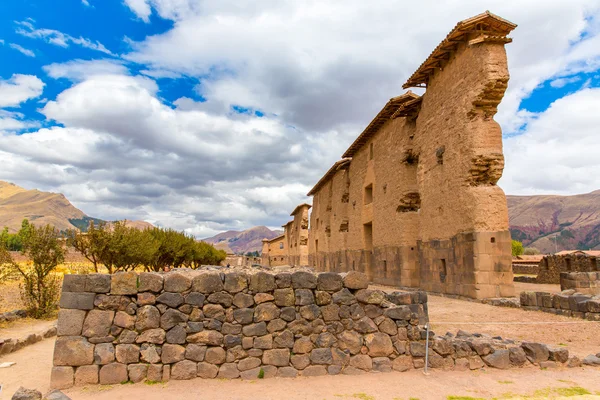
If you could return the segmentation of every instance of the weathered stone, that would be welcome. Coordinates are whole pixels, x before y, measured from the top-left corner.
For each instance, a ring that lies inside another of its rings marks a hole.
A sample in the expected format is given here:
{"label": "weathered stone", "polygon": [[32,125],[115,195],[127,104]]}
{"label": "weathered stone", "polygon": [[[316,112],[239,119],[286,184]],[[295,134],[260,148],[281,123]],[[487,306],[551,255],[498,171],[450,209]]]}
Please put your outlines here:
{"label": "weathered stone", "polygon": [[495,368],[502,369],[506,369],[510,368],[509,350],[503,349],[496,349],[493,353],[486,355],[482,357],[483,361],[489,366]]}
{"label": "weathered stone", "polygon": [[184,360],[175,363],[171,368],[171,378],[175,380],[187,380],[192,379],[197,376],[197,365],[195,362],[188,360]]}
{"label": "weathered stone", "polygon": [[140,382],[146,379],[148,371],[148,364],[131,364],[127,366],[127,368],[129,377],[129,381],[136,383]]}
{"label": "weathered stone", "polygon": [[223,343],[224,346],[229,349],[234,347],[239,346],[242,344],[242,336],[240,335],[229,335],[229,334],[224,336]]}
{"label": "weathered stone", "polygon": [[324,365],[328,365],[333,363],[333,359],[332,354],[330,348],[318,348],[312,350],[310,354],[310,359],[312,364]]}
{"label": "weathered stone", "polygon": [[330,294],[324,291],[315,291],[315,301],[317,305],[321,306],[330,304],[332,298]]}
{"label": "weathered stone", "polygon": [[568,361],[569,357],[569,353],[568,349],[564,348],[550,348],[549,351],[549,359],[553,361],[556,361],[560,363],[564,363]]}
{"label": "weathered stone", "polygon": [[290,361],[290,350],[286,348],[287,349],[278,349],[266,350],[263,354],[263,364],[269,365],[280,366],[288,366]]}
{"label": "weathered stone", "polygon": [[236,364],[234,363],[226,363],[222,365],[221,365],[218,373],[217,378],[224,379],[234,379],[240,377],[240,373]]}
{"label": "weathered stone", "polygon": [[293,366],[297,369],[301,370],[305,368],[309,365],[310,365],[310,358],[308,354],[304,354],[300,355],[294,354],[296,355],[292,355],[290,361]]}
{"label": "weathered stone", "polygon": [[163,344],[166,339],[166,335],[164,330],[160,328],[150,329],[145,331],[135,339],[135,343],[144,343]]}
{"label": "weathered stone", "polygon": [[193,306],[202,307],[204,304],[206,298],[204,294],[197,292],[191,292],[186,295],[185,294],[184,301],[185,303]]}
{"label": "weathered stone", "polygon": [[355,322],[354,327],[355,330],[360,333],[368,333],[377,332],[378,330],[377,325],[369,318],[366,316]]}
{"label": "weathered stone", "polygon": [[315,343],[317,347],[326,348],[330,348],[335,346],[337,342],[336,338],[332,333],[328,332],[324,332],[319,334],[318,333],[317,339],[316,337]]}
{"label": "weathered stone", "polygon": [[250,307],[254,305],[254,301],[253,296],[250,295],[245,293],[238,293],[234,296],[233,301],[233,305],[241,309],[242,308],[246,308]]}
{"label": "weathered stone", "polygon": [[287,288],[291,287],[292,283],[291,278],[291,273],[287,272],[281,272],[277,274],[276,274],[275,278],[276,280],[276,284],[277,288]]}
{"label": "weathered stone", "polygon": [[[95,307],[101,310],[125,311],[131,302],[127,296],[123,296],[100,294],[96,294],[95,298],[93,303]],[[64,298],[64,292],[63,295]]]}
{"label": "weathered stone", "polygon": [[164,292],[172,292],[179,293],[187,291],[191,288],[192,280],[188,274],[179,272],[171,272],[164,275]]}
{"label": "weathered stone", "polygon": [[256,337],[254,341],[254,348],[266,350],[267,349],[272,349],[273,347],[273,339],[271,334],[267,334],[267,335]]}
{"label": "weathered stone", "polygon": [[281,309],[280,318],[288,322],[294,321],[296,318],[296,312],[294,307],[285,307]]}
{"label": "weathered stone", "polygon": [[410,342],[409,346],[410,352],[410,354],[414,357],[424,357],[426,352],[425,349],[425,343],[421,342]]}
{"label": "weathered stone", "polygon": [[274,296],[272,294],[268,293],[258,293],[254,295],[254,300],[256,304],[260,304],[265,302],[269,302],[274,300]]}
{"label": "weathered stone", "polygon": [[169,365],[163,365],[162,376],[162,382],[167,382],[170,380],[171,372],[171,366]]}
{"label": "weathered stone", "polygon": [[177,325],[172,328],[166,333],[166,340],[168,343],[177,344],[185,344],[186,342],[186,336],[187,336],[185,328],[180,325]]}
{"label": "weathered stone", "polygon": [[583,365],[600,365],[600,357],[593,355],[589,355],[585,357],[582,362]]}
{"label": "weathered stone", "polygon": [[495,350],[494,349],[491,342],[487,340],[483,339],[478,339],[480,340],[474,340],[469,343],[472,348],[477,354],[481,356],[485,356],[493,352]]}
{"label": "weathered stone", "polygon": [[176,325],[180,323],[185,323],[189,320],[189,316],[177,310],[173,309],[169,309],[161,316],[160,321],[160,326],[162,329],[169,330]]}
{"label": "weathered stone", "polygon": [[224,310],[222,306],[218,304],[205,304],[203,308],[203,311],[205,318],[213,318],[223,322],[226,319]]}
{"label": "weathered stone", "polygon": [[362,303],[373,304],[380,305],[385,299],[385,292],[378,290],[360,289],[355,294],[355,299]]}
{"label": "weathered stone", "polygon": [[317,277],[312,273],[305,271],[297,271],[292,274],[292,287],[295,289],[313,289],[317,287]]}
{"label": "weathered stone", "polygon": [[201,332],[196,333],[187,337],[187,341],[190,343],[198,343],[202,344],[215,346],[219,346],[223,344],[223,335],[219,332],[210,330],[206,330]]}
{"label": "weathered stone", "polygon": [[76,336],[63,336],[56,339],[53,361],[55,366],[79,366],[92,364],[94,357],[94,345],[88,342],[85,338]]}
{"label": "weathered stone", "polygon": [[169,364],[181,361],[185,359],[185,354],[186,350],[184,346],[179,345],[175,344],[166,344],[162,346],[161,358],[162,364]]}
{"label": "weathered stone", "polygon": [[159,310],[155,307],[150,305],[140,307],[136,312],[137,316],[135,326],[136,330],[140,332],[149,329],[158,328],[160,324],[160,314]]}
{"label": "weathered stone", "polygon": [[471,370],[480,369],[484,367],[485,365],[483,361],[480,356],[476,355],[472,356],[469,356],[468,359],[469,363],[469,367]]}
{"label": "weathered stone", "polygon": [[[279,317],[280,313],[280,309],[273,303],[267,302],[269,303],[264,303],[260,304],[255,308],[254,313],[254,322],[270,321]],[[235,314],[234,317],[235,319]]]}
{"label": "weathered stone", "polygon": [[321,311],[320,312],[320,307],[314,304],[310,304],[310,305],[300,307],[300,315],[305,319],[309,321],[312,321],[320,317]]}
{"label": "weathered stone", "polygon": [[138,336],[136,332],[135,331],[127,330],[123,330],[119,336],[117,342],[121,344],[130,344],[135,343],[136,340]]}
{"label": "weathered stone", "polygon": [[[106,293],[110,292],[111,283],[111,279],[110,275],[102,274],[89,274],[87,275],[79,275],[85,277],[85,288],[83,291],[87,292],[100,293]],[[63,281],[63,291],[68,291],[65,288]],[[74,291],[73,289],[69,291]]]}
{"label": "weathered stone", "polygon": [[69,366],[53,366],[51,372],[51,388],[56,389],[68,389],[74,385],[74,369]]}
{"label": "weathered stone", "polygon": [[[130,315],[123,311],[119,311],[115,314],[113,322],[116,326],[131,330],[135,328],[136,318],[135,316]],[[111,312],[112,314],[112,311],[104,311],[107,312]]]}
{"label": "weathered stone", "polygon": [[256,323],[244,326],[242,330],[244,336],[262,336],[267,334],[267,331],[266,324],[263,320],[263,322]]}
{"label": "weathered stone", "polygon": [[188,344],[185,349],[184,357],[192,361],[199,362],[205,361],[204,360],[207,349],[207,346],[203,345],[193,344]]}
{"label": "weathered stone", "polygon": [[102,385],[111,385],[116,384],[123,383],[128,381],[128,373],[126,364],[116,363],[111,363],[101,367],[99,374],[99,383]]}
{"label": "weathered stone", "polygon": [[131,344],[120,344],[116,346],[115,356],[118,363],[128,364],[135,363],[139,362],[140,350],[139,346]]}
{"label": "weathered stone", "polygon": [[151,383],[158,382],[162,380],[162,376],[163,366],[162,364],[150,364],[149,366],[148,364],[147,376],[147,380]]}
{"label": "weathered stone", "polygon": [[184,298],[182,294],[181,293],[163,292],[157,298],[156,296],[156,301],[159,303],[164,304],[170,307],[175,308],[179,306],[184,303]]}
{"label": "weathered stone", "polygon": [[230,272],[225,274],[224,284],[224,288],[227,292],[232,293],[237,293],[242,291],[248,287],[248,279],[246,274],[242,272]]}
{"label": "weathered stone", "polygon": [[359,355],[352,356],[350,359],[350,366],[366,371],[368,371],[372,370],[373,365],[372,360],[368,355],[362,354],[357,354]]}
{"label": "weathered stone", "polygon": [[133,271],[127,272],[117,272],[111,276],[111,293],[114,295],[132,295],[137,294],[138,281],[138,277],[137,273]]}
{"label": "weathered stone", "polygon": [[347,349],[351,354],[358,354],[360,351],[363,344],[363,337],[359,333],[352,331],[343,331],[338,337],[339,340],[338,343],[340,349],[345,350]]}
{"label": "weathered stone", "polygon": [[385,316],[394,320],[405,320],[407,321],[411,319],[411,311],[409,306],[396,306],[385,309],[384,314]]}
{"label": "weathered stone", "polygon": [[197,366],[197,376],[202,378],[209,379],[215,378],[217,376],[219,368],[215,365],[208,363],[204,362],[200,362]]}
{"label": "weathered stone", "polygon": [[350,305],[356,302],[356,300],[354,296],[347,288],[343,288],[343,289],[337,292],[336,292],[332,295],[332,299],[333,303],[340,305]]}
{"label": "weathered stone", "polygon": [[153,272],[144,272],[139,274],[139,285],[138,292],[151,292],[158,293],[163,290],[163,277],[161,274]]}
{"label": "weathered stone", "polygon": [[365,289],[368,287],[369,281],[366,275],[357,271],[348,271],[343,277],[343,284],[346,288],[351,289]]}
{"label": "weathered stone", "polygon": [[225,307],[231,307],[231,306],[233,302],[233,296],[226,292],[216,292],[211,294],[210,294],[207,299],[210,303],[223,305],[221,306]]}
{"label": "weathered stone", "polygon": [[88,310],[92,310],[94,307],[94,303],[96,295],[92,293],[66,292],[62,292],[59,305],[61,309],[69,309]]}
{"label": "weathered stone", "polygon": [[515,366],[520,366],[524,365],[527,361],[527,358],[524,350],[520,347],[512,347],[508,349],[509,351],[509,359],[511,364]]}
{"label": "weathered stone", "polygon": [[27,389],[23,387],[19,387],[19,388],[13,395],[11,399],[12,400],[41,400],[42,398],[42,393],[36,390]]}
{"label": "weathered stone", "polygon": [[273,333],[285,329],[285,328],[287,324],[283,319],[278,318],[271,321],[267,324],[267,329],[269,333]]}
{"label": "weathered stone", "polygon": [[549,350],[545,344],[528,342],[523,342],[521,346],[525,352],[528,360],[532,363],[538,363],[542,361],[547,361],[549,357]]}
{"label": "weathered stone", "polygon": [[392,342],[388,334],[377,332],[376,333],[365,335],[365,344],[368,349],[368,354],[372,357],[384,357],[390,355],[394,350]]}
{"label": "weathered stone", "polygon": [[314,304],[314,297],[313,292],[309,289],[296,289],[295,292],[295,305],[303,306],[304,305]]}
{"label": "weathered stone", "polygon": [[223,348],[219,347],[209,347],[206,351],[204,359],[204,361],[213,364],[219,365],[225,362],[226,360],[226,352]]}
{"label": "weathered stone", "polygon": [[413,368],[413,361],[411,356],[405,355],[401,355],[393,360],[392,365],[392,369],[396,371],[403,372],[404,372]]}
{"label": "weathered stone", "polygon": [[337,292],[342,289],[343,285],[342,278],[340,274],[332,272],[327,272],[318,274],[317,279],[317,289],[321,291]]}
{"label": "weathered stone", "polygon": [[250,292],[255,293],[260,293],[269,292],[273,291],[276,287],[275,280],[275,276],[271,274],[264,272],[260,271],[256,273],[249,276],[249,288]]}
{"label": "weathered stone", "polygon": [[204,294],[208,294],[224,290],[223,289],[223,284],[220,273],[216,272],[206,272],[194,277],[192,284],[192,290],[195,292],[200,292]]}
{"label": "weathered stone", "polygon": [[[233,362],[246,358],[250,354],[243,349],[241,345],[237,345],[228,349],[227,348],[226,358],[226,362],[228,363]],[[262,351],[257,349],[252,349],[258,351]],[[255,354],[255,352],[252,353]]]}
{"label": "weathered stone", "polygon": [[155,345],[151,344],[144,344],[140,347],[140,351],[141,361],[144,362],[154,364],[160,362],[161,358],[159,353]]}
{"label": "weathered stone", "polygon": [[391,360],[387,357],[375,357],[377,358],[373,358],[373,370],[379,372],[391,372],[392,370],[392,364]]}
{"label": "weathered stone", "polygon": [[113,343],[102,343],[95,345],[94,354],[93,360],[94,364],[105,365],[114,362],[115,358],[115,351]]}
{"label": "weathered stone", "polygon": [[576,356],[571,356],[573,357],[570,357],[567,363],[567,367],[572,368],[581,367],[582,363],[580,359]]}
{"label": "weathered stone", "polygon": [[57,331],[57,336],[77,336],[81,335],[83,325],[86,313],[84,310],[70,309],[61,309],[58,314]]}
{"label": "weathered stone", "polygon": [[381,323],[377,324],[380,331],[387,334],[391,336],[393,336],[397,334],[397,329],[398,329],[394,321],[389,318],[385,317],[384,318]]}
{"label": "weathered stone", "polygon": [[443,338],[435,338],[433,341],[432,349],[442,356],[447,356],[453,354],[453,348],[450,342],[447,340]]}
{"label": "weathered stone", "polygon": [[298,376],[298,372],[295,368],[291,367],[280,367],[277,372],[277,376],[283,378],[294,378]]}
{"label": "weathered stone", "polygon": [[276,305],[282,307],[291,306],[295,306],[295,296],[293,288],[285,288],[283,289],[276,289],[274,292],[274,301]]}

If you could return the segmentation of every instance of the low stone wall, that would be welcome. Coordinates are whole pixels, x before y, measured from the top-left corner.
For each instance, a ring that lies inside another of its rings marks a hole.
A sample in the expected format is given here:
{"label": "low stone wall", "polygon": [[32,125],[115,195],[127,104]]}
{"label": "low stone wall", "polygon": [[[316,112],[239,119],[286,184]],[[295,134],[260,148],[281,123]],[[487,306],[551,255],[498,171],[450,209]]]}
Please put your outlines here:
{"label": "low stone wall", "polygon": [[44,339],[49,338],[56,336],[57,330],[56,326],[51,326],[43,331],[36,333],[31,333],[24,337],[20,338],[16,338],[0,337],[0,356],[6,355],[21,349],[24,347],[40,342]]}
{"label": "low stone wall", "polygon": [[[424,367],[426,347],[427,295],[421,291],[385,293],[379,290],[369,290],[367,277],[360,272],[315,274],[301,271],[272,274],[263,271],[255,273],[178,270],[164,274],[127,272],[113,275],[67,275],[64,280],[51,381],[54,388],[67,388],[74,385],[176,380],[196,378],[237,378],[248,379],[362,373],[368,371],[402,371]],[[433,368],[456,369],[474,369],[486,366],[506,368],[550,361],[557,363],[567,362],[568,352],[548,349],[544,345],[533,344],[529,347],[510,340],[463,334],[437,337],[430,331],[429,365]]]}
{"label": "low stone wall", "polygon": [[539,264],[539,271],[537,277],[537,283],[552,284],[556,284],[560,283],[560,272],[593,272],[600,271],[600,263],[598,257],[589,256],[585,254],[573,253],[574,254],[558,255],[549,255],[544,257]]}
{"label": "low stone wall", "polygon": [[563,293],[555,294],[544,292],[536,292],[528,291],[520,293],[520,300],[521,308],[528,310],[542,311],[560,315],[586,319],[592,321],[600,321],[600,297],[578,293],[569,294]]}
{"label": "low stone wall", "polygon": [[14,311],[3,312],[5,313],[0,313],[0,322],[11,322],[16,320],[20,318],[24,318],[28,316],[26,310],[12,310]]}
{"label": "low stone wall", "polygon": [[513,273],[516,274],[537,275],[539,271],[539,266],[536,262],[536,264],[526,263],[520,263],[513,261],[512,264]]}
{"label": "low stone wall", "polygon": [[596,295],[600,293],[600,272],[572,272],[568,273],[560,273],[560,280],[561,290],[568,290],[573,289],[580,293]]}

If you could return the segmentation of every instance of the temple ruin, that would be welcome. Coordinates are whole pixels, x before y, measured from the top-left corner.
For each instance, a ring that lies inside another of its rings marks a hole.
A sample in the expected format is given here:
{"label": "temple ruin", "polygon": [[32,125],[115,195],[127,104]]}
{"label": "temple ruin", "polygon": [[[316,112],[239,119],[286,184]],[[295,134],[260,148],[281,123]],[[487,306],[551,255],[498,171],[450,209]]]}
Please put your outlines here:
{"label": "temple ruin", "polygon": [[[282,237],[265,242],[262,260],[269,259],[272,250],[268,243],[284,243],[284,247],[275,249],[282,252],[290,265],[309,265],[319,271],[364,271],[372,282],[394,286],[417,287],[430,291],[479,298],[514,296],[507,204],[504,192],[496,184],[502,174],[504,163],[501,128],[493,118],[506,90],[509,78],[505,45],[513,40],[507,35],[517,26],[487,11],[458,23],[403,86],[425,88],[424,94],[420,96],[410,91],[390,99],[354,142],[307,194],[314,197],[306,246],[295,216]],[[308,204],[299,206],[308,215]]]}

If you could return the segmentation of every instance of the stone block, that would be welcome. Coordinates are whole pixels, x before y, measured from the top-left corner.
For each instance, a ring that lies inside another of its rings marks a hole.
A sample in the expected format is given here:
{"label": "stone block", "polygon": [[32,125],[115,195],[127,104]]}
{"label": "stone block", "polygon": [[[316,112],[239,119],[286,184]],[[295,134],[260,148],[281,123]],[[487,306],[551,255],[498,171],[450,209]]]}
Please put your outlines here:
{"label": "stone block", "polygon": [[69,274],[65,274],[63,277],[62,292],[86,292],[86,275]]}
{"label": "stone block", "polygon": [[218,272],[207,272],[199,275],[193,278],[192,287],[193,292],[199,292],[204,294],[208,294],[220,291],[224,288],[220,273]]}
{"label": "stone block", "polygon": [[216,365],[210,364],[205,362],[201,362],[197,364],[197,376],[202,378],[209,379],[215,378],[217,376],[219,369]]}
{"label": "stone block", "polygon": [[[206,330],[201,332],[196,333],[187,337],[187,341],[190,343],[198,343],[202,344],[215,346],[219,346],[223,344],[223,335],[219,332],[212,330]],[[265,326],[265,332],[266,330],[266,324]]]}
{"label": "stone block", "polygon": [[234,379],[240,377],[240,372],[238,369],[237,365],[234,363],[226,363],[222,365],[221,365],[218,373],[217,378],[224,379]]}
{"label": "stone block", "polygon": [[521,346],[525,352],[527,359],[532,363],[537,363],[548,360],[550,354],[548,349],[545,344],[529,342],[523,342]]}
{"label": "stone block", "polygon": [[312,350],[310,354],[310,360],[312,364],[323,365],[329,365],[333,363],[333,359],[332,352],[330,348],[318,348]]}
{"label": "stone block", "polygon": [[369,284],[369,280],[365,274],[357,271],[348,271],[343,277],[343,283],[346,288],[351,289],[366,289]]}
{"label": "stone block", "polygon": [[187,380],[192,379],[197,376],[198,372],[198,368],[196,363],[192,361],[188,360],[184,360],[176,363],[171,367],[170,377],[175,380]]}
{"label": "stone block", "polygon": [[368,349],[368,354],[372,357],[386,357],[393,353],[394,349],[390,336],[384,333],[380,332],[365,335],[365,344]]}
{"label": "stone block", "polygon": [[298,376],[298,370],[292,367],[279,367],[277,371],[277,377],[286,378],[294,378]]}
{"label": "stone block", "polygon": [[94,364],[103,365],[108,364],[114,362],[115,358],[115,351],[113,343],[101,343],[96,345],[95,346],[94,351],[94,355],[93,360]]}
{"label": "stone block", "polygon": [[346,305],[348,306],[352,304],[356,303],[356,299],[352,293],[346,288],[343,288],[343,289],[337,292],[336,292],[332,295],[332,299],[333,303],[340,305]]}
{"label": "stone block", "polygon": [[[86,277],[85,288],[85,292],[100,293],[109,293],[111,286],[111,276],[107,274],[87,274]],[[63,288],[64,291],[64,285]]]}
{"label": "stone block", "polygon": [[117,272],[111,276],[111,293],[114,295],[133,295],[137,294],[138,290],[138,276],[136,272],[132,271],[126,272]]}
{"label": "stone block", "polygon": [[372,359],[373,363],[373,370],[379,372],[391,372],[392,370],[392,364],[391,360],[387,357],[376,357]]}
{"label": "stone block", "polygon": [[147,376],[147,380],[150,382],[158,382],[162,380],[162,376],[163,366],[162,364],[150,364],[149,366],[148,364]]}
{"label": "stone block", "polygon": [[57,331],[57,336],[77,336],[81,335],[84,319],[85,319],[86,311],[77,309],[61,309],[58,314]]}
{"label": "stone block", "polygon": [[126,364],[116,363],[111,363],[101,367],[99,375],[99,383],[103,385],[112,385],[127,382],[128,380],[128,373]]}
{"label": "stone block", "polygon": [[270,365],[278,366],[279,367],[288,366],[290,362],[290,350],[286,348],[287,349],[278,349],[266,350],[263,354],[263,364]]}
{"label": "stone block", "polygon": [[317,275],[317,286],[316,286],[319,291],[323,291],[336,292],[342,289],[343,285],[342,278],[340,274],[332,272],[324,272],[326,273],[321,273]]}
{"label": "stone block", "polygon": [[373,367],[373,363],[372,358],[365,354],[357,354],[359,355],[352,356],[350,359],[349,365],[352,367],[360,369],[366,371],[370,371]]}
{"label": "stone block", "polygon": [[151,292],[158,293],[163,290],[163,277],[161,274],[154,272],[144,272],[139,274],[139,285],[138,292]]}
{"label": "stone block", "polygon": [[297,271],[292,273],[292,287],[295,289],[315,289],[317,286],[317,276],[311,272],[303,271]]}
{"label": "stone block", "polygon": [[505,349],[496,349],[493,353],[486,355],[482,357],[483,361],[489,366],[495,368],[502,369],[506,369],[510,368],[511,363],[510,362],[509,354],[509,350]]}
{"label": "stone block", "polygon": [[181,272],[177,271],[173,271],[164,275],[164,283],[163,290],[166,292],[172,292],[179,293],[184,292],[190,289],[192,284],[192,280],[188,273]]}
{"label": "stone block", "polygon": [[98,384],[99,378],[99,365],[87,365],[78,367],[75,372],[75,386],[81,386],[89,384]]}
{"label": "stone block", "polygon": [[164,344],[162,347],[161,360],[163,364],[168,364],[175,363],[181,361],[185,359],[185,352],[186,350],[184,346],[173,344]]}
{"label": "stone block", "polygon": [[165,312],[164,312],[160,318],[160,327],[165,330],[169,330],[178,324],[185,323],[189,320],[189,316],[175,309],[169,309]]}
{"label": "stone block", "polygon": [[82,331],[82,335],[89,338],[92,337],[101,337],[109,335],[115,312],[106,310],[92,310],[88,312],[84,322]]}
{"label": "stone block", "polygon": [[527,358],[524,350],[520,347],[512,347],[508,349],[509,351],[509,357],[510,363],[514,366],[520,366],[524,365],[527,361]]}
{"label": "stone block", "polygon": [[161,361],[161,357],[159,354],[160,348],[157,348],[154,344],[150,344],[144,343],[140,348],[140,357],[142,362],[153,364],[159,363]]}
{"label": "stone block", "polygon": [[76,366],[89,365],[93,363],[94,355],[94,345],[88,342],[85,338],[77,336],[63,336],[56,339],[53,361],[55,366]]}
{"label": "stone block", "polygon": [[287,272],[280,272],[275,275],[276,283],[277,288],[287,288],[291,287],[292,283],[291,278],[291,273]]}
{"label": "stone block", "polygon": [[564,348],[549,348],[549,360],[554,361],[561,363],[564,363],[568,361],[569,357],[569,353],[568,349]]}
{"label": "stone block", "polygon": [[118,363],[126,364],[137,363],[139,362],[140,352],[140,347],[136,345],[132,344],[118,344],[115,349],[115,356]]}
{"label": "stone block", "polygon": [[314,376],[322,376],[327,375],[327,369],[325,366],[321,365],[311,365],[302,370],[301,375],[309,377]]}
{"label": "stone block", "polygon": [[62,292],[59,305],[61,309],[71,309],[86,310],[90,310],[94,309],[94,302],[96,294],[92,293],[67,292]]}
{"label": "stone block", "polygon": [[282,289],[276,289],[274,292],[274,301],[277,306],[283,307],[294,306],[295,304],[295,294],[293,288],[286,288]]}
{"label": "stone block", "polygon": [[144,331],[140,335],[135,338],[135,343],[144,343],[163,344],[166,339],[166,334],[164,330],[160,328],[149,329]]}
{"label": "stone block", "polygon": [[53,366],[51,372],[51,378],[50,387],[53,389],[67,389],[73,387],[74,383],[74,371],[72,367],[68,366]]}
{"label": "stone block", "polygon": [[249,276],[249,289],[251,293],[261,293],[272,292],[276,287],[275,280],[275,276],[271,274],[264,272],[260,271],[256,273]]}
{"label": "stone block", "polygon": [[248,278],[246,273],[240,272],[231,272],[226,274],[225,275],[224,284],[224,288],[227,292],[232,293],[236,293],[240,292],[244,290],[248,287]]}

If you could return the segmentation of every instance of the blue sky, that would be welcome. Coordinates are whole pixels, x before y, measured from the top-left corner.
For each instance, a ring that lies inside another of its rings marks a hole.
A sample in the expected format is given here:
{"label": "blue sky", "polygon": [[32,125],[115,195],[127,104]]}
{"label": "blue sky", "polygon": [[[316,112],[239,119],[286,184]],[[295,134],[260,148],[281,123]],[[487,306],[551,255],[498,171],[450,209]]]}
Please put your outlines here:
{"label": "blue sky", "polygon": [[[303,195],[341,154],[389,98],[402,93],[401,85],[457,21],[484,11],[479,1],[447,2],[428,0],[410,6],[391,0],[372,5],[356,0],[324,2],[265,1],[255,5],[228,0],[216,2],[189,0],[19,0],[0,4],[0,178],[31,188],[62,192],[89,215],[107,219],[134,218],[182,229],[199,236],[261,224],[279,227],[296,204],[307,200]],[[600,188],[600,161],[588,151],[600,143],[596,133],[600,121],[594,110],[600,107],[600,6],[596,1],[491,0],[484,7],[520,25],[513,33],[514,42],[506,46],[512,80],[496,118],[503,128],[506,169],[500,184],[508,194],[581,193]],[[405,17],[428,14],[428,20]]]}

